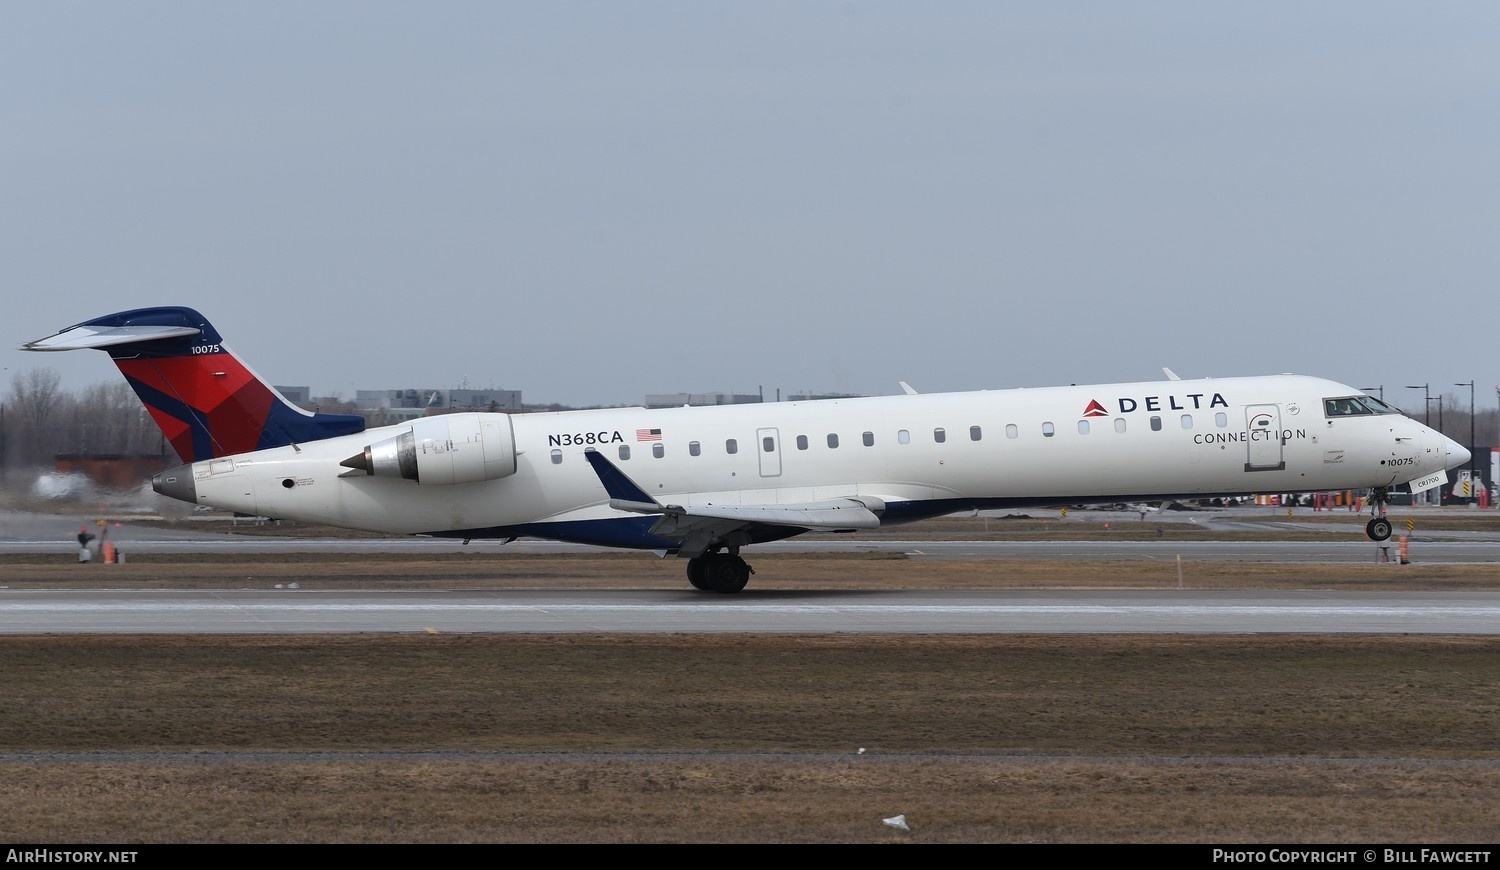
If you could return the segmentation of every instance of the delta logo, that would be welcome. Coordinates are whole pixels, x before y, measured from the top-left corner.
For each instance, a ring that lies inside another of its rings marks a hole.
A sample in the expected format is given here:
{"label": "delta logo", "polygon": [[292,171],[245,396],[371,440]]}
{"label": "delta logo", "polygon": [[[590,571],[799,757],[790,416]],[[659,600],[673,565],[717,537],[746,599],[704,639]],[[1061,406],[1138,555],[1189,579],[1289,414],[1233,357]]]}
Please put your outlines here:
{"label": "delta logo", "polygon": [[[1230,403],[1219,393],[1193,393],[1184,395],[1150,396],[1136,398],[1128,397],[1121,397],[1117,399],[1119,413],[1126,414],[1139,410],[1154,411],[1172,411],[1197,410],[1208,408],[1228,407]],[[1083,413],[1084,418],[1109,416],[1109,411],[1097,400],[1090,400]]]}

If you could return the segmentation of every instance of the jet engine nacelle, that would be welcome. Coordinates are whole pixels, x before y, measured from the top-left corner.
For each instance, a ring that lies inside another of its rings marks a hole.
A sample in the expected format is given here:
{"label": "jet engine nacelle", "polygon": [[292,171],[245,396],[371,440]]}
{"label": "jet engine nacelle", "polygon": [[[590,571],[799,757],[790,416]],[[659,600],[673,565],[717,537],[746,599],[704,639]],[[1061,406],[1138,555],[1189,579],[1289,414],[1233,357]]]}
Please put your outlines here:
{"label": "jet engine nacelle", "polygon": [[342,466],[365,471],[368,475],[406,479],[426,485],[447,485],[481,482],[505,477],[515,473],[517,466],[515,439],[509,415],[494,413],[469,413],[427,417],[415,420],[405,432],[367,446],[363,452],[340,462]]}

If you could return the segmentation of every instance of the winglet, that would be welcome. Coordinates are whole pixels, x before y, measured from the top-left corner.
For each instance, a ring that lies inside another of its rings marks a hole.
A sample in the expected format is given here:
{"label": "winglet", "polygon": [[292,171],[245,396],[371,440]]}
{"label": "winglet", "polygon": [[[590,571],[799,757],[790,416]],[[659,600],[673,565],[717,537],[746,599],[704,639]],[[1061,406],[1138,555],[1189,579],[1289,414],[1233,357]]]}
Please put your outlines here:
{"label": "winglet", "polygon": [[1162,370],[1169,380],[1176,381],[1181,380],[1180,376],[1179,376],[1169,368],[1163,366]]}
{"label": "winglet", "polygon": [[[595,471],[611,500],[638,505],[654,505],[661,506],[658,502],[596,450],[588,449],[585,453],[585,457]],[[623,508],[638,510],[640,508]]]}

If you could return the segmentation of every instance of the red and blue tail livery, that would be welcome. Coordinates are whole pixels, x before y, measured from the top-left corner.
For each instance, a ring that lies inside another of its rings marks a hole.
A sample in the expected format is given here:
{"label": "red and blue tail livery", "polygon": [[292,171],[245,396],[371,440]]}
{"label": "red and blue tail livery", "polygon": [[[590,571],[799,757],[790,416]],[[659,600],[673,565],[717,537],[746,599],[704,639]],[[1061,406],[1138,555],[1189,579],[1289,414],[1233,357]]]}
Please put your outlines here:
{"label": "red and blue tail livery", "polygon": [[93,348],[107,351],[184,463],[363,432],[366,423],[362,416],[310,412],[297,407],[257,375],[224,344],[217,330],[197,310],[173,306],[136,309],[112,314],[70,326],[53,335],[24,345],[26,350],[53,351]]}

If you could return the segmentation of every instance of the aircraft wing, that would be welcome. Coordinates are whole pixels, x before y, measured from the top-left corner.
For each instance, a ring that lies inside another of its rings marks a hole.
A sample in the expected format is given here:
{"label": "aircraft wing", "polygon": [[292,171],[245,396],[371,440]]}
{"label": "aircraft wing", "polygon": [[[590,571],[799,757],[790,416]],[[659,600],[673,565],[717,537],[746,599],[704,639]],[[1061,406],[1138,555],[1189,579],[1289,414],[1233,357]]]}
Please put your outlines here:
{"label": "aircraft wing", "polygon": [[880,519],[863,500],[847,498],[796,504],[737,505],[666,505],[611,498],[610,505],[616,509],[649,514],[660,514],[667,523],[659,522],[653,529],[654,533],[670,535],[677,529],[688,531],[712,527],[734,528],[746,524],[760,524],[789,526],[807,529],[836,530],[871,529],[880,527]]}
{"label": "aircraft wing", "polygon": [[756,526],[790,527],[805,530],[844,531],[879,528],[880,519],[876,511],[884,510],[884,503],[874,498],[842,498],[796,504],[726,505],[702,504],[662,504],[648,494],[599,452],[590,450],[585,454],[610,497],[609,504],[614,509],[661,516],[651,529],[652,534],[682,540],[686,549],[699,550],[710,542]]}

